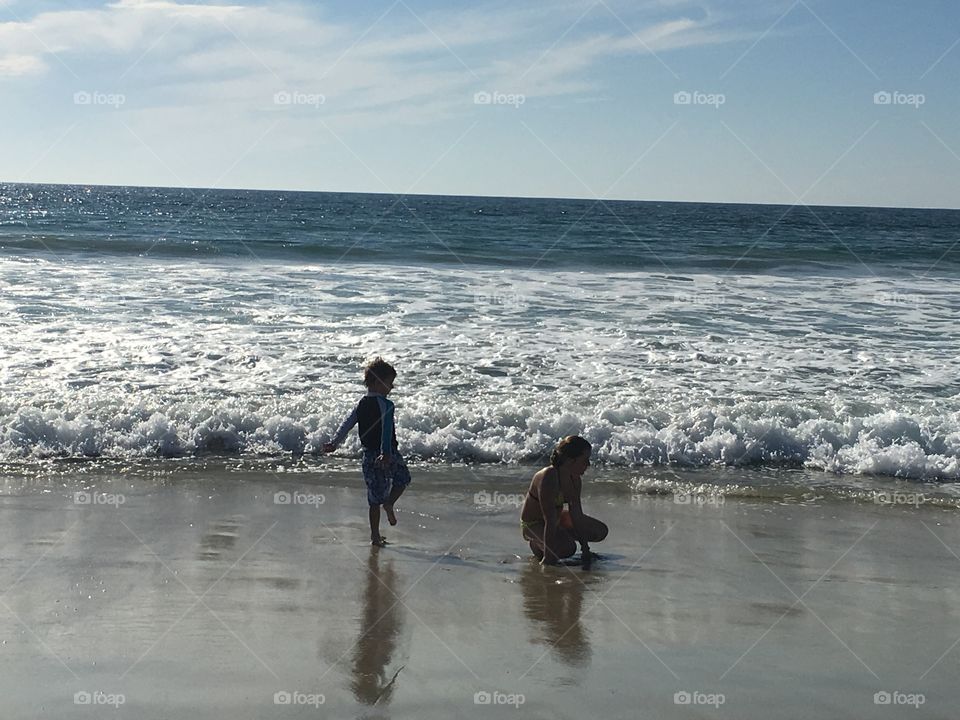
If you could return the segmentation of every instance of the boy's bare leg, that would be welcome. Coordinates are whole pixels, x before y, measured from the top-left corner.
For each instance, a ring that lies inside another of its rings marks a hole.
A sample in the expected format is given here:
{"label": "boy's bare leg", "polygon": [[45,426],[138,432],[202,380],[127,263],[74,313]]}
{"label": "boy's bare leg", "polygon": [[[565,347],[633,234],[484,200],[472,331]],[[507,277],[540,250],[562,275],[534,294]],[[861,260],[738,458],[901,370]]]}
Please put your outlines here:
{"label": "boy's bare leg", "polygon": [[406,486],[393,487],[391,493],[386,503],[383,504],[383,508],[386,514],[389,523],[392,527],[397,524],[397,519],[394,510],[394,504],[404,492]]}
{"label": "boy's bare leg", "polygon": [[380,524],[380,505],[374,505],[369,507],[369,521],[371,533],[371,545],[381,547],[385,545],[385,539],[380,534],[379,526]]}

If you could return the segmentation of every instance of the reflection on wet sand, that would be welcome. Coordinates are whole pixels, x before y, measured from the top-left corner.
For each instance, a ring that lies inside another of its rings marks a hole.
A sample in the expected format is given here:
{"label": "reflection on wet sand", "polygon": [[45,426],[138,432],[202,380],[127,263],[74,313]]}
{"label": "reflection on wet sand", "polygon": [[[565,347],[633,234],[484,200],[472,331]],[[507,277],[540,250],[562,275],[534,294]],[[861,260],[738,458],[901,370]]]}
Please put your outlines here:
{"label": "reflection on wet sand", "polygon": [[581,622],[583,599],[586,588],[583,582],[570,570],[543,569],[539,564],[532,562],[521,573],[521,583],[524,611],[532,626],[534,641],[546,644],[561,661],[571,666],[580,667],[586,666],[590,662],[591,652],[588,637]]}
{"label": "reflection on wet sand", "polygon": [[239,522],[231,519],[214,522],[201,539],[201,549],[196,557],[201,560],[218,560],[224,551],[232,550],[235,546],[238,535]]}
{"label": "reflection on wet sand", "polygon": [[401,629],[404,621],[403,610],[392,560],[380,560],[380,550],[371,547],[363,597],[363,612],[360,619],[359,638],[353,652],[351,689],[356,699],[366,705],[385,705],[390,702],[395,682],[403,666],[394,669],[389,667],[397,648]]}

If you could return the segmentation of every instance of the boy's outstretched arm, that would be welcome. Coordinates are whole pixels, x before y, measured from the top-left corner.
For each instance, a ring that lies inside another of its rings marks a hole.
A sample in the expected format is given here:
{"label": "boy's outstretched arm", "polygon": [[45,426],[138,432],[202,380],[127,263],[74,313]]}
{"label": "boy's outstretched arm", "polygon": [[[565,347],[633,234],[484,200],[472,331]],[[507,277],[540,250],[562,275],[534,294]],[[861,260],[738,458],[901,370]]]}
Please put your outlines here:
{"label": "boy's outstretched arm", "polygon": [[323,452],[327,453],[332,452],[343,442],[350,431],[358,422],[358,411],[356,406],[353,411],[343,422],[332,440],[323,446]]}

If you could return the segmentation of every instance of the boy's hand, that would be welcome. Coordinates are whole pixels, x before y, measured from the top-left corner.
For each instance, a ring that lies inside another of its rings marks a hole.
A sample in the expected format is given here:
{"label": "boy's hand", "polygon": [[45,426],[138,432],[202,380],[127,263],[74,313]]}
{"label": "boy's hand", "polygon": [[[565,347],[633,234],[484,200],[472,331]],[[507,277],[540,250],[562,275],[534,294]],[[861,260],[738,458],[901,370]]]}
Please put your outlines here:
{"label": "boy's hand", "polygon": [[322,453],[330,453],[336,451],[336,446],[332,443],[325,443],[322,447]]}
{"label": "boy's hand", "polygon": [[377,461],[381,468],[386,469],[390,464],[392,456],[389,454],[382,454],[378,457]]}

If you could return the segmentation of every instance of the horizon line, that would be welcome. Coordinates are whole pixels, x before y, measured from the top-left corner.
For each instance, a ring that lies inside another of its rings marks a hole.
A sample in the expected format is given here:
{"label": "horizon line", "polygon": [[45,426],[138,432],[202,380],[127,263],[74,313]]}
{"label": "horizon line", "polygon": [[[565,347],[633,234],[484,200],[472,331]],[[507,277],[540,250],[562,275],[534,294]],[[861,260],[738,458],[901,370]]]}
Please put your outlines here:
{"label": "horizon line", "polygon": [[15,185],[69,187],[124,188],[168,190],[222,191],[227,192],[263,192],[309,194],[344,194],[401,197],[432,197],[478,199],[584,201],[634,203],[721,205],[734,205],[790,208],[797,207],[851,209],[959,211],[960,207],[864,205],[791,203],[731,201],[648,199],[574,196],[465,194],[421,193],[403,193],[345,190],[313,190],[282,188],[212,187],[178,185],[128,185],[107,183],[12,181],[0,180],[0,185]]}

